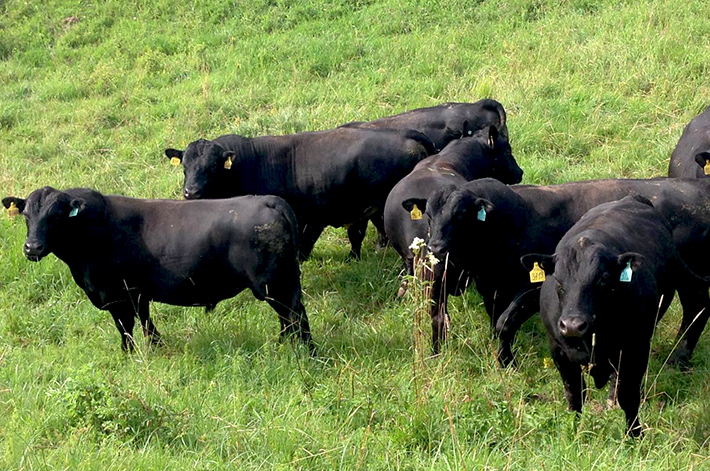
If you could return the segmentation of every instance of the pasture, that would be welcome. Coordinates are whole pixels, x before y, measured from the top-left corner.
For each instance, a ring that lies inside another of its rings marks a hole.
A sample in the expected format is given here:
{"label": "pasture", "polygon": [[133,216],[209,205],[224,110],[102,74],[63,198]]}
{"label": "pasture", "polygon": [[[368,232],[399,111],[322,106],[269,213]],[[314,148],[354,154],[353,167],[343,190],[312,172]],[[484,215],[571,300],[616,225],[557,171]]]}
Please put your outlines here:
{"label": "pasture", "polygon": [[[151,314],[167,345],[153,349],[138,332],[136,353],[124,356],[110,315],[93,307],[63,264],[52,255],[36,265],[23,257],[24,222],[0,216],[0,470],[369,469],[549,469],[710,469],[710,337],[702,336],[688,373],[666,366],[680,318],[677,300],[655,332],[640,415],[647,434],[640,442],[624,438],[622,411],[605,409],[606,390],[593,389],[580,421],[566,411],[561,380],[550,360],[544,329],[537,316],[523,327],[516,342],[519,365],[510,371],[497,368],[489,320],[474,289],[451,301],[451,337],[440,357],[428,358],[428,318],[421,318],[421,299],[394,300],[401,263],[393,250],[375,251],[376,231],[370,226],[361,261],[345,261],[349,248],[344,229],[328,229],[302,267],[304,301],[319,354],[314,359],[302,345],[278,342],[278,316],[246,291],[213,311],[153,304]],[[181,198],[182,172],[164,157],[163,149],[230,132],[251,136],[325,129],[353,120],[371,119],[442,102],[494,98],[506,106],[512,150],[524,172],[523,183],[544,184],[595,178],[665,176],[669,157],[686,123],[710,104],[710,19],[707,2],[655,0],[487,0],[483,1],[281,0],[178,2],[169,0],[84,2],[65,0],[47,2],[8,0],[0,4],[0,194],[25,197],[38,186],[85,187],[136,197]]]}

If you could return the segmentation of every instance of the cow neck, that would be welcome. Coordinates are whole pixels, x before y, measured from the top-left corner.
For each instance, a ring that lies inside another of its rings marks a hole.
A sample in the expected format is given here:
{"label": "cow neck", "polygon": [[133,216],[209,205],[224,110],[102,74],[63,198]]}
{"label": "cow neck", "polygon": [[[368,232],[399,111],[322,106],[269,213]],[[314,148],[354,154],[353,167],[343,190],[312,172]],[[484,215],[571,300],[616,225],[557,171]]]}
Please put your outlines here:
{"label": "cow neck", "polygon": [[81,215],[74,220],[67,220],[71,225],[66,234],[59,242],[53,250],[57,257],[69,265],[76,264],[86,264],[101,257],[106,251],[115,235],[107,223],[108,217],[106,213],[107,202],[104,196],[97,192],[90,190],[81,189],[65,191],[73,198],[80,197],[87,203]]}
{"label": "cow neck", "polygon": [[[485,174],[482,147],[480,143],[476,142],[464,142],[463,139],[470,140],[474,138],[464,138],[448,146],[455,145],[455,148],[448,152],[444,149],[434,164],[437,169],[443,173],[452,172],[462,176],[465,180],[470,181],[475,179],[490,176]],[[475,157],[466,158],[461,154],[469,154],[475,152]]]}
{"label": "cow neck", "polygon": [[[254,138],[242,137],[232,150],[237,154],[237,165],[230,173],[243,194],[274,194],[282,196],[284,188],[282,183],[283,171],[283,163],[273,157],[284,154],[290,158],[293,152],[284,152],[284,147],[278,138],[284,136],[263,136]],[[262,178],[253,178],[253,175],[260,175]]]}

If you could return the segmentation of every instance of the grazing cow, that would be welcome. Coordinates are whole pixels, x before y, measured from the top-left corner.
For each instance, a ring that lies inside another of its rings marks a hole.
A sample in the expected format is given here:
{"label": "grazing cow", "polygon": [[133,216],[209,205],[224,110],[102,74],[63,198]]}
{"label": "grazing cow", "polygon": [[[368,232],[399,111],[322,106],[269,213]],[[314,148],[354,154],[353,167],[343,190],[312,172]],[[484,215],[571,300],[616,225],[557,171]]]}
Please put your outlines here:
{"label": "grazing cow", "polygon": [[702,178],[710,174],[710,106],[699,115],[694,118],[685,128],[680,139],[671,156],[669,167],[669,177],[677,177]]}
{"label": "grazing cow", "polygon": [[27,200],[9,196],[2,200],[3,206],[24,215],[28,230],[23,252],[30,261],[39,261],[51,252],[68,265],[75,281],[97,308],[110,312],[121,335],[123,350],[133,349],[134,317],[138,316],[144,333],[155,344],[161,338],[149,316],[149,300],[184,306],[212,306],[250,287],[256,299],[267,301],[279,315],[282,336],[295,333],[313,350],[312,341],[306,313],[301,300],[300,272],[297,257],[297,222],[293,212],[283,199],[272,196],[248,196],[215,201],[144,200],[112,195],[104,195],[89,189],[70,189],[61,191],[45,186],[31,193]]}
{"label": "grazing cow", "polygon": [[418,162],[434,152],[433,146],[427,136],[412,130],[374,130],[354,128],[338,128],[332,130],[316,132],[304,132],[291,135],[248,138],[236,135],[225,135],[212,140],[200,139],[189,144],[185,150],[167,149],[164,154],[174,162],[183,164],[185,176],[184,195],[185,199],[220,198],[249,194],[271,194],[283,197],[292,207],[297,216],[301,230],[300,247],[301,258],[306,258],[310,253],[318,237],[326,226],[346,226],[352,246],[351,256],[359,259],[368,219],[372,220],[383,234],[382,213],[387,195],[394,185],[411,171]]}
{"label": "grazing cow", "polygon": [[491,99],[483,99],[473,103],[446,103],[431,107],[421,108],[367,122],[354,122],[343,125],[345,127],[358,127],[374,129],[378,128],[401,129],[413,129],[423,133],[432,141],[437,150],[441,150],[451,141],[464,136],[469,136],[477,131],[494,125],[499,132],[507,141],[508,133],[506,122],[506,112],[500,103]]}
{"label": "grazing cow", "polygon": [[[407,274],[414,275],[413,263],[414,255],[409,246],[415,237],[427,240],[427,221],[422,216],[421,211],[417,205],[421,199],[426,199],[436,189],[449,185],[461,184],[477,178],[492,177],[509,184],[520,183],[523,173],[513,156],[507,139],[500,135],[494,125],[476,132],[472,137],[465,137],[451,142],[438,154],[429,157],[417,164],[413,171],[399,182],[391,191],[386,201],[384,213],[385,231],[390,243],[403,259]],[[399,290],[400,297],[406,288],[406,281]]]}
{"label": "grazing cow", "polygon": [[[458,294],[468,282],[467,277],[457,278],[460,273],[469,274],[474,281],[500,340],[498,359],[505,366],[513,360],[512,343],[516,333],[524,321],[539,311],[539,282],[531,282],[531,275],[519,262],[521,256],[530,253],[552,254],[557,243],[567,231],[586,211],[599,204],[620,199],[631,194],[639,194],[653,201],[659,211],[670,222],[676,244],[682,257],[695,273],[705,276],[710,275],[710,253],[703,249],[710,240],[710,181],[706,179],[663,179],[650,180],[606,180],[575,182],[550,186],[521,185],[509,187],[493,179],[476,180],[457,187],[437,190],[425,205],[430,227],[429,249],[441,260],[448,258],[448,270],[442,262],[435,267],[434,300],[431,310],[435,350],[445,334],[447,294]],[[704,289],[691,285],[677,288],[684,311],[683,324],[679,332],[680,346],[673,359],[674,363],[686,365],[710,315],[708,292],[709,283]]]}
{"label": "grazing cow", "polygon": [[595,207],[586,213],[563,237],[557,245],[554,256],[532,254],[524,257],[524,264],[544,264],[550,276],[543,282],[540,297],[540,312],[547,331],[552,356],[564,383],[565,393],[570,409],[581,413],[586,389],[581,369],[588,367],[597,388],[603,388],[612,377],[616,383],[611,386],[626,417],[627,431],[637,437],[641,432],[638,414],[642,381],[647,365],[654,326],[670,305],[676,287],[686,284],[698,284],[698,280],[688,269],[677,254],[670,225],[646,198],[636,195]]}

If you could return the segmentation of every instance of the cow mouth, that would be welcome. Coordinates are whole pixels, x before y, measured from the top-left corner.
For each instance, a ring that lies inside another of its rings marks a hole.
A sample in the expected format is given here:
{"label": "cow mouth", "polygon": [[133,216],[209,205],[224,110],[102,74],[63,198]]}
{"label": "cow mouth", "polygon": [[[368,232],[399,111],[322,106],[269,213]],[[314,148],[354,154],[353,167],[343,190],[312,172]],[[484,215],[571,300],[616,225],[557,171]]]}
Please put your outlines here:
{"label": "cow mouth", "polygon": [[590,344],[585,339],[575,338],[565,338],[565,352],[567,356],[572,362],[586,367],[591,361],[592,355]]}
{"label": "cow mouth", "polygon": [[25,254],[26,258],[30,261],[35,262],[39,262],[43,257],[44,259],[45,254]]}

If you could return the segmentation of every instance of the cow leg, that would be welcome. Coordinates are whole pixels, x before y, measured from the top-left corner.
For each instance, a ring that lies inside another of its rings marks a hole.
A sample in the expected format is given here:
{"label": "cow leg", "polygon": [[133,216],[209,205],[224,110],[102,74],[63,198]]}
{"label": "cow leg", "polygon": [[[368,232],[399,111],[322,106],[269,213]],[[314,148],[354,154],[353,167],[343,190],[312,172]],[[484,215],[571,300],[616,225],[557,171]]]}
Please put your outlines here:
{"label": "cow leg", "polygon": [[384,220],[383,211],[379,211],[371,216],[371,220],[378,232],[378,238],[376,244],[376,249],[381,250],[388,246],[388,238],[384,226]]}
{"label": "cow leg", "polygon": [[268,285],[264,283],[262,292],[257,294],[257,298],[265,299],[270,306],[277,312],[281,325],[280,336],[282,340],[289,336],[296,336],[308,346],[312,354],[316,353],[305,308],[302,303],[302,294],[300,280],[300,271],[297,265],[291,270],[284,270],[271,279]]}
{"label": "cow leg", "polygon": [[352,224],[346,225],[348,237],[351,245],[351,249],[349,257],[358,260],[361,258],[361,252],[362,244],[365,238],[368,221],[369,220],[365,219]]}
{"label": "cow leg", "polygon": [[436,355],[440,353],[441,347],[447,336],[448,312],[447,313],[448,292],[446,288],[445,271],[441,269],[437,269],[438,265],[434,267],[433,280],[429,289],[427,298],[431,297],[431,302],[430,313],[432,324],[432,336],[433,354]]}
{"label": "cow leg", "polygon": [[306,223],[301,230],[299,245],[299,260],[302,261],[306,260],[312,251],[315,244],[325,227]]}
{"label": "cow leg", "polygon": [[494,326],[499,338],[498,360],[503,367],[510,366],[514,361],[514,355],[512,351],[512,346],[517,332],[525,321],[531,318],[535,313],[539,311],[540,301],[540,291],[538,287],[525,292],[516,298],[501,315]]}
{"label": "cow leg", "polygon": [[122,302],[111,305],[108,309],[112,316],[116,326],[121,336],[121,344],[123,352],[130,352],[134,351],[135,346],[133,338],[133,329],[135,322],[135,314],[134,309],[131,303]]}
{"label": "cow leg", "polygon": [[642,433],[642,428],[639,421],[638,414],[641,396],[641,387],[644,373],[647,368],[649,347],[648,342],[641,345],[636,345],[631,349],[623,350],[619,367],[620,372],[617,389],[618,402],[626,417],[627,433],[633,437],[639,437]]}
{"label": "cow leg", "polygon": [[689,366],[691,357],[694,349],[707,323],[710,316],[710,299],[708,295],[708,289],[706,285],[694,279],[691,283],[679,283],[677,289],[680,301],[683,308],[683,313],[682,322],[677,335],[678,347],[671,359],[669,363],[685,368]]}
{"label": "cow leg", "polygon": [[216,303],[214,304],[209,304],[205,306],[205,314],[211,314],[213,313],[215,309],[217,304]]}
{"label": "cow leg", "polygon": [[579,415],[582,411],[583,403],[585,399],[586,387],[582,371],[579,365],[570,361],[562,351],[560,347],[554,347],[552,351],[552,357],[563,382],[569,410],[577,412]]}
{"label": "cow leg", "polygon": [[144,336],[150,339],[151,344],[157,345],[161,342],[161,338],[160,334],[150,318],[149,309],[149,299],[144,296],[138,296],[138,315]]}

